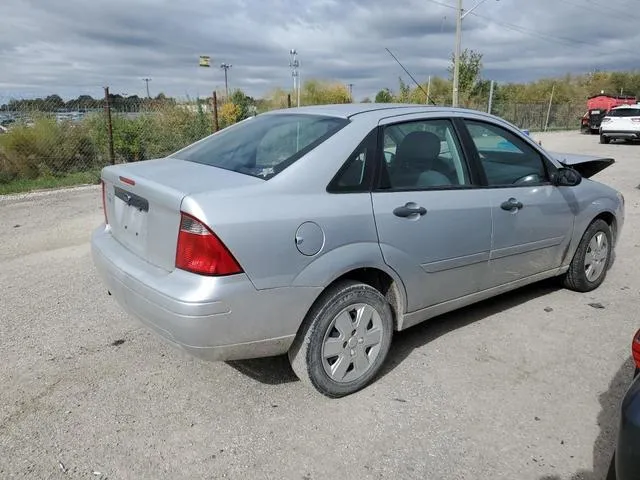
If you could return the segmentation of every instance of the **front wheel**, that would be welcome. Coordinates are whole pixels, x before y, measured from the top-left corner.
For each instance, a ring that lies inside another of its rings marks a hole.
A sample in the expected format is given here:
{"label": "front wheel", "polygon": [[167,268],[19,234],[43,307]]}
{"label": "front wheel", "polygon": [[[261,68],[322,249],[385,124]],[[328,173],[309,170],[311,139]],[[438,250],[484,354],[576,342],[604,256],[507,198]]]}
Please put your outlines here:
{"label": "front wheel", "polygon": [[368,285],[353,281],[343,281],[329,288],[319,299],[309,312],[289,352],[289,357],[293,370],[302,381],[311,385],[322,394],[332,398],[342,397],[353,393],[363,388],[370,383],[379,371],[385,360],[389,350],[393,333],[393,316],[389,303],[379,291]]}
{"label": "front wheel", "polygon": [[563,283],[566,288],[579,292],[586,292],[591,291],[599,287],[605,279],[611,259],[613,246],[611,229],[605,221],[598,219],[587,228],[578,246],[568,270],[563,279]]}

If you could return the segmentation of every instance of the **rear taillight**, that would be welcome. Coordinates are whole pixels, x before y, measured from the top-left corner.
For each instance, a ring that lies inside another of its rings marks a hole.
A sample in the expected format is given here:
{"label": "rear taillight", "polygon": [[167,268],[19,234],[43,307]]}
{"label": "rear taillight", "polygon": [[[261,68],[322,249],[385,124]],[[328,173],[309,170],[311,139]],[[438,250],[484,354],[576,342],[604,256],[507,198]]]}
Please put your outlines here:
{"label": "rear taillight", "polygon": [[108,221],[106,205],[106,186],[103,180],[101,180],[102,192],[102,202],[103,208],[105,225],[106,223],[108,226]]}
{"label": "rear taillight", "polygon": [[640,330],[639,330],[634,337],[632,344],[632,353],[636,366],[636,368],[640,369]]}
{"label": "rear taillight", "polygon": [[241,273],[242,269],[233,256],[222,242],[209,228],[193,216],[182,213],[176,254],[176,268],[203,275],[214,276],[220,276]]}

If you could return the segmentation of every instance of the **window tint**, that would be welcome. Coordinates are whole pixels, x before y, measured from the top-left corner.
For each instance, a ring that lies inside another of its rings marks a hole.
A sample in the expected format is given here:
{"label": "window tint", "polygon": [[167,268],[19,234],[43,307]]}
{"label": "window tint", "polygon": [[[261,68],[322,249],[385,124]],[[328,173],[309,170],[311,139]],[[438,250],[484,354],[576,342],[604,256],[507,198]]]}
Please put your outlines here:
{"label": "window tint", "polygon": [[431,120],[417,121],[391,125],[384,128],[384,167],[381,180],[383,188],[404,189],[419,189],[437,187],[448,187],[461,186],[470,184],[468,171],[458,142],[450,120]]}
{"label": "window tint", "polygon": [[218,133],[175,153],[171,157],[213,166],[266,179],[271,178],[324,141],[346,125],[348,120],[341,118],[313,115],[291,114],[264,115],[251,118],[227,128]]}
{"label": "window tint", "polygon": [[524,185],[539,184],[547,181],[547,176],[543,160],[537,151],[509,131],[495,125],[470,120],[466,120],[467,127],[479,154],[488,182],[489,186]]}
{"label": "window tint", "polygon": [[612,117],[635,117],[640,116],[640,109],[634,108],[620,108],[618,109],[613,109],[608,112],[607,116]]}

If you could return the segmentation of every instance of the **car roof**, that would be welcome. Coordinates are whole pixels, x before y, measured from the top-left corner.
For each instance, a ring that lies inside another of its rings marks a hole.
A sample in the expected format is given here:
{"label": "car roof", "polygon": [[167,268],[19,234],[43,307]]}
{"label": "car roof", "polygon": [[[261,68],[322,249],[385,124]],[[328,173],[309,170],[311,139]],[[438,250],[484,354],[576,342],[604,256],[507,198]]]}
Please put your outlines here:
{"label": "car roof", "polygon": [[351,118],[357,115],[372,113],[378,113],[381,118],[389,116],[399,115],[411,113],[432,112],[448,112],[453,113],[468,110],[464,109],[442,106],[436,106],[420,104],[386,103],[350,103],[346,104],[319,105],[280,109],[264,113],[267,114],[279,114],[286,113],[323,115],[344,118]]}

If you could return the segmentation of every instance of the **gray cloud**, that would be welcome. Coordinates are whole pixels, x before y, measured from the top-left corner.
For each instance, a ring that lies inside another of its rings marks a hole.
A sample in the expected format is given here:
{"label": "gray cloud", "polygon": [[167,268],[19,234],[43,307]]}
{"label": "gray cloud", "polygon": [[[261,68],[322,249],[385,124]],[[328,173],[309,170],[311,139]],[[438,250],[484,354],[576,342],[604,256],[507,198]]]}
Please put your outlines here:
{"label": "gray cloud", "polygon": [[[0,28],[0,102],[14,96],[44,95],[55,92],[67,97],[82,94],[101,95],[101,87],[109,85],[113,93],[144,94],[143,77],[152,77],[151,91],[180,96],[206,95],[214,88],[223,88],[224,74],[218,67],[220,62],[231,63],[230,86],[242,88],[252,95],[261,96],[274,87],[290,88],[291,83],[288,50],[295,47],[300,55],[302,78],[321,78],[353,83],[356,97],[372,96],[383,87],[396,88],[399,75],[409,80],[385,50],[388,46],[420,81],[431,75],[445,75],[454,41],[455,11],[438,3],[455,4],[453,0],[253,0],[3,0]],[[602,69],[632,69],[639,61],[640,34],[636,27],[640,14],[635,13],[635,0],[617,0],[614,13],[604,0],[488,0],[463,21],[463,46],[481,51],[484,55],[485,77],[501,81],[518,81]],[[197,63],[199,54],[212,56],[213,69],[198,68]],[[465,0],[468,9],[476,2]]]}

